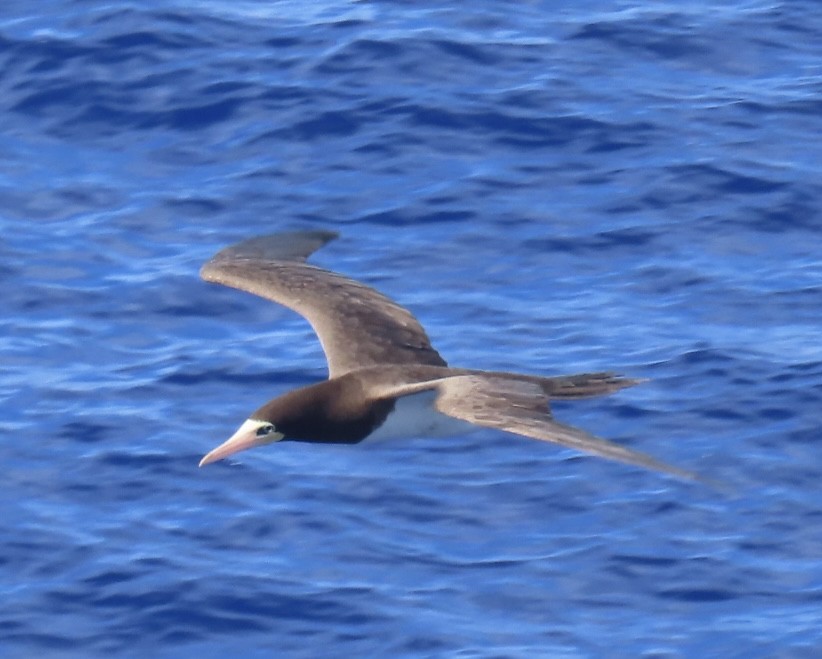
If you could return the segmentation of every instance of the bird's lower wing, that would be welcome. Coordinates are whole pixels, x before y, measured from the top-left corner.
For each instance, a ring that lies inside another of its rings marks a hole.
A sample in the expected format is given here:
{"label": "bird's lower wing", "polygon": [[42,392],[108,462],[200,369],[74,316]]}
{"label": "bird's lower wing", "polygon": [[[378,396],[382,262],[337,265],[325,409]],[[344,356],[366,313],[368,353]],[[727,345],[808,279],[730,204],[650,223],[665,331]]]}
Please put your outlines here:
{"label": "bird's lower wing", "polygon": [[594,436],[580,429],[559,423],[552,418],[545,393],[538,385],[528,382],[478,376],[458,376],[439,380],[437,387],[440,393],[434,404],[441,413],[484,427],[494,428],[540,440],[551,442],[597,456],[670,474],[677,477],[690,480],[700,480],[696,474],[659,461],[650,456]]}

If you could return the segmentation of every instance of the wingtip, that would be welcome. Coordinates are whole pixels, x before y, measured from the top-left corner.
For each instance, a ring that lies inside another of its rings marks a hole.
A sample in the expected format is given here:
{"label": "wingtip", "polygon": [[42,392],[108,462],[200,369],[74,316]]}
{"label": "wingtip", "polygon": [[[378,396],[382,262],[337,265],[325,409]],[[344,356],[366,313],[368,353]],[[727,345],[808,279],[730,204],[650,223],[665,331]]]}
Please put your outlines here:
{"label": "wingtip", "polygon": [[213,258],[201,266],[199,273],[200,278],[205,281],[211,281],[210,276],[211,269]]}
{"label": "wingtip", "polygon": [[326,244],[339,237],[339,232],[328,230],[309,230],[305,231],[282,232],[252,237],[233,244],[220,250],[200,268],[199,275],[205,281],[220,283],[220,268],[227,263],[248,260],[279,261],[303,261]]}
{"label": "wingtip", "polygon": [[330,230],[314,230],[316,231],[306,232],[307,233],[315,233],[318,237],[323,239],[327,242],[329,242],[340,237],[340,233],[336,231]]}

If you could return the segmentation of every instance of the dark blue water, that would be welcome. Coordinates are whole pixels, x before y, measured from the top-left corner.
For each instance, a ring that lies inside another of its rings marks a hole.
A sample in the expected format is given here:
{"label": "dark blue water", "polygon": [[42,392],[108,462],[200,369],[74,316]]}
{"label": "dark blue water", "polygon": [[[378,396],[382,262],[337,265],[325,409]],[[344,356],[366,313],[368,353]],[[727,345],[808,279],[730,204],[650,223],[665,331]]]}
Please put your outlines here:
{"label": "dark blue water", "polygon": [[[547,2],[405,3],[41,0],[38,4],[11,0],[0,7],[0,433],[0,657],[814,657],[822,650],[822,322],[822,4],[807,2]],[[612,369],[651,381],[617,396],[556,406],[557,417],[725,483],[724,493],[495,432],[436,440],[420,438],[366,447],[280,445],[199,470],[196,462],[270,396],[324,377],[323,353],[306,323],[280,307],[199,281],[197,269],[219,247],[254,234],[302,228],[338,229],[344,237],[318,254],[317,262],[369,282],[414,309],[443,355],[455,365],[549,373]]]}

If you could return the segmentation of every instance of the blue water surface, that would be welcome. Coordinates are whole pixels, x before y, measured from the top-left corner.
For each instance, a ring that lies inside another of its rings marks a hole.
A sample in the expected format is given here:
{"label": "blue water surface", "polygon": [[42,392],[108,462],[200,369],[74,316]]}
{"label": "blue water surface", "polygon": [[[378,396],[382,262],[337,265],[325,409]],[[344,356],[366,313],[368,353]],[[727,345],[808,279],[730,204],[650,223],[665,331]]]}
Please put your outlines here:
{"label": "blue water surface", "polygon": [[[7,0],[0,7],[0,464],[0,657],[817,657],[822,650],[822,332],[822,5],[814,0],[702,2],[387,2]],[[197,269],[218,248],[255,234],[307,228],[342,232],[315,260],[376,286],[412,309],[451,364],[549,374],[612,369],[649,382],[611,397],[555,405],[557,417],[723,483],[717,490],[489,430],[447,439],[416,438],[371,446],[274,445],[199,470],[196,463],[267,398],[325,377],[325,359],[307,322],[254,296],[200,282]]]}

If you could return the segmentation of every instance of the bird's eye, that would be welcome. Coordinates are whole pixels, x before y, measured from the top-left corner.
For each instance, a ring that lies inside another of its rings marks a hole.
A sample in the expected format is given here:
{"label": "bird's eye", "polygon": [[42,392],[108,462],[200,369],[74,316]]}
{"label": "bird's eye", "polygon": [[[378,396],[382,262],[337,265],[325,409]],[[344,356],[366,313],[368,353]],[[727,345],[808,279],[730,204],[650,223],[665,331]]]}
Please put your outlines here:
{"label": "bird's eye", "polygon": [[274,431],[274,426],[271,424],[267,424],[259,427],[256,431],[256,436],[261,437],[269,434]]}

